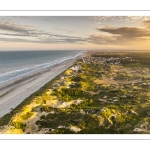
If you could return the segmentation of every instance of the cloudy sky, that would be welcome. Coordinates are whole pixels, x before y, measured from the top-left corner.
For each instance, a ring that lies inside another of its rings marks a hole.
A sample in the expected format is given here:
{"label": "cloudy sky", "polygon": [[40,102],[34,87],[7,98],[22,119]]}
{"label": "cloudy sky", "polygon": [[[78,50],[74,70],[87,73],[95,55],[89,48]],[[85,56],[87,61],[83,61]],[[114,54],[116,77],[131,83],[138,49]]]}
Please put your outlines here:
{"label": "cloudy sky", "polygon": [[150,17],[148,16],[95,16],[60,16],[45,16],[24,16],[8,17],[0,16],[0,51],[7,50],[99,50],[103,49],[135,50],[150,50]]}

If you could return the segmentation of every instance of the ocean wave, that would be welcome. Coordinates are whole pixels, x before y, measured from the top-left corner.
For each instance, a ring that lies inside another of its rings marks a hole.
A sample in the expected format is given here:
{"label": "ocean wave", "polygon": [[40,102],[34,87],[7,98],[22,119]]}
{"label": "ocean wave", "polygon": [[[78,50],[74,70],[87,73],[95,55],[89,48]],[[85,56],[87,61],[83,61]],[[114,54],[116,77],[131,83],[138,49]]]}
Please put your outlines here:
{"label": "ocean wave", "polygon": [[24,76],[28,74],[36,71],[42,69],[50,67],[54,65],[62,63],[68,60],[73,59],[83,54],[83,52],[81,52],[77,54],[74,56],[70,56],[72,55],[65,57],[56,59],[56,60],[49,62],[36,65],[35,65],[31,67],[23,68],[15,70],[9,72],[1,73],[0,76],[0,84],[7,82],[11,80],[16,79],[20,77]]}

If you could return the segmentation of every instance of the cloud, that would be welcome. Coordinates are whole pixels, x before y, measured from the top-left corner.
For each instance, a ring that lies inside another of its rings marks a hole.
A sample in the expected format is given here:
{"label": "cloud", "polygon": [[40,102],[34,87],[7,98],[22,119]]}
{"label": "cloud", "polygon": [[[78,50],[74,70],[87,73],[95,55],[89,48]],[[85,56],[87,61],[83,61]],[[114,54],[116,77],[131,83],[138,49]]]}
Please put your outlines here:
{"label": "cloud", "polygon": [[[37,26],[33,26],[24,24],[18,24],[13,22],[9,20],[1,20],[0,23],[0,35],[2,35],[2,38],[0,38],[1,41],[10,42],[25,42],[49,44],[66,43],[74,43],[72,44],[81,43],[79,44],[92,43],[102,45],[119,45],[132,44],[140,41],[144,43],[145,42],[150,41],[150,20],[146,20],[142,21],[142,27],[115,27],[107,26],[100,28],[101,27],[95,29],[100,32],[96,34],[92,34],[85,37],[75,36],[72,34],[69,35],[71,36],[65,35],[65,32],[71,33],[75,32],[70,30],[66,30],[62,28],[54,28],[60,33],[58,34],[57,34],[49,32],[42,30]],[[109,16],[103,17],[100,18],[102,19],[106,19],[110,18]],[[111,19],[115,19],[117,18],[112,16],[111,15]],[[63,30],[64,34],[61,34]],[[5,38],[8,37],[9,35],[9,38]]]}
{"label": "cloud", "polygon": [[25,25],[15,24],[8,21],[4,21],[6,22],[0,22],[0,30],[8,31],[17,32],[25,33],[29,32],[34,31],[36,30],[37,26]]}
{"label": "cloud", "polygon": [[79,43],[83,43],[86,42],[85,39],[77,38],[46,38],[41,40],[40,39],[39,43],[44,43],[51,44],[64,43],[75,43],[73,44],[77,43],[75,44]]}
{"label": "cloud", "polygon": [[63,36],[59,35],[61,36],[57,35],[58,36],[53,35],[52,37],[40,38],[34,39],[36,40],[32,39],[28,39],[14,38],[0,38],[0,41],[7,42],[24,42],[35,43],[50,44],[66,43],[75,43],[73,44],[78,43],[82,43],[86,42],[86,40],[81,38],[75,37],[77,38],[73,37],[67,37]]}
{"label": "cloud", "polygon": [[[83,41],[85,40],[80,37],[70,36],[59,34],[54,34],[49,32],[43,31],[45,30],[40,30],[40,28],[36,26],[26,25],[16,24],[11,22],[7,20],[4,20],[0,22],[0,35],[9,36],[11,37],[7,39],[8,38],[1,38],[2,41],[22,42],[24,41],[25,42],[48,43],[46,44],[51,43],[80,43],[85,42]],[[59,28],[56,28],[56,30],[61,31],[70,32],[68,33],[72,33],[75,31],[71,31]],[[29,40],[26,40],[22,37],[29,37]],[[18,38],[15,37],[20,37],[20,39]],[[32,38],[34,39],[31,39]]]}
{"label": "cloud", "polygon": [[69,33],[74,33],[76,32],[72,30],[68,30],[60,28],[53,28],[58,31],[63,31]]}
{"label": "cloud", "polygon": [[93,34],[88,37],[90,38],[87,38],[87,41],[91,43],[100,44],[111,44],[109,45],[113,44],[114,44],[114,43],[117,39],[117,37],[113,36],[109,36],[98,34]]}
{"label": "cloud", "polygon": [[140,37],[149,37],[150,35],[150,30],[144,28],[132,27],[122,27],[116,28],[111,27],[107,28],[97,28],[98,31],[105,32],[115,35],[119,35],[123,37],[129,38]]}
{"label": "cloud", "polygon": [[[105,45],[103,44],[111,45],[115,45],[134,42],[133,41],[133,40],[137,41],[139,40],[144,41],[148,40],[145,38],[150,37],[150,30],[146,28],[128,27],[121,27],[115,28],[110,26],[106,26],[102,28],[95,28],[101,33],[107,33],[107,37],[106,34],[92,34],[87,37],[70,36],[62,34],[57,34],[51,33],[40,29],[39,27],[35,26],[16,24],[7,20],[0,22],[0,35],[7,36],[9,36],[9,38],[2,38],[0,39],[1,41],[12,42],[22,42],[41,43],[51,44],[64,43],[81,43],[79,44],[87,43],[91,43]],[[72,32],[71,31],[60,28],[54,28],[61,33],[61,31],[70,32]],[[149,24],[149,23],[150,22],[146,21],[142,23]]]}
{"label": "cloud", "polygon": [[[27,39],[17,38],[11,37],[13,38],[2,38],[0,39],[1,41],[12,42],[24,42],[39,43],[53,44],[56,43],[81,43],[86,42],[86,39],[79,37],[67,36],[56,34],[45,33],[45,34],[43,33],[44,36],[47,36],[45,37],[35,36],[37,38],[32,39],[28,39],[27,41]],[[0,35],[7,35],[16,36],[20,36],[24,37],[28,35],[16,34],[14,34],[0,33]]]}
{"label": "cloud", "polygon": [[143,21],[145,20],[149,20],[150,18],[150,16],[90,16],[87,18],[92,19],[98,21],[112,20],[117,21],[134,22]]}
{"label": "cloud", "polygon": [[40,37],[37,39],[39,39],[41,43],[48,43],[46,44],[51,43],[82,43],[86,41],[86,39],[81,37],[71,36],[63,35],[59,34],[47,33],[43,32],[44,37]]}
{"label": "cloud", "polygon": [[[85,42],[83,41],[85,40],[80,37],[68,36],[59,34],[55,34],[43,31],[44,30],[41,30],[36,26],[23,25],[17,24],[12,23],[8,21],[2,21],[4,22],[0,22],[0,35],[9,36],[11,37],[7,38],[2,38],[0,39],[1,41],[10,42],[23,42],[40,43],[45,43],[49,44],[54,43],[80,43]],[[25,37],[29,39],[22,38]],[[69,32],[71,32],[70,30]]]}
{"label": "cloud", "polygon": [[142,22],[142,25],[147,28],[150,29],[150,20],[146,20]]}
{"label": "cloud", "polygon": [[[95,35],[91,35],[89,39],[90,39],[91,42],[98,44],[118,45],[126,45],[124,44],[132,45],[136,44],[138,45],[142,44],[141,45],[146,43],[148,46],[150,42],[150,20],[146,20],[148,19],[146,17],[145,20],[141,22],[142,26],[140,27],[126,27],[128,26],[122,27],[114,27],[108,26],[96,28],[96,30],[100,31],[99,34]],[[134,18],[134,19],[138,19],[136,18]],[[107,32],[107,37],[106,35]],[[132,18],[133,20],[133,16]]]}
{"label": "cloud", "polygon": [[[101,31],[97,34],[93,34],[89,36],[88,41],[88,42],[103,45],[120,45],[124,46],[129,45],[141,45],[147,43],[147,44],[150,43],[150,30],[147,28],[129,27],[118,27],[116,28],[112,27],[108,26],[110,27],[100,28],[96,28],[96,30]],[[145,23],[149,23],[148,21]],[[106,33],[108,34],[103,34]]]}
{"label": "cloud", "polygon": [[38,43],[38,41],[25,39],[15,38],[1,38],[0,36],[0,41],[7,42],[25,42],[34,43]]}

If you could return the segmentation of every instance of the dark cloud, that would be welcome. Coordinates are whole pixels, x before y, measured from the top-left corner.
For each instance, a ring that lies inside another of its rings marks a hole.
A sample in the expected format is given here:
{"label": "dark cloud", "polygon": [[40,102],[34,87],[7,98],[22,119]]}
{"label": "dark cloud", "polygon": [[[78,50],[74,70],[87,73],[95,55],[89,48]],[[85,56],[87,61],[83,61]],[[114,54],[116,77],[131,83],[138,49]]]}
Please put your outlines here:
{"label": "dark cloud", "polygon": [[121,27],[119,28],[97,28],[97,30],[104,32],[105,32],[116,35],[120,35],[122,37],[127,38],[142,37],[149,37],[150,35],[150,30],[144,28],[130,27]]}
{"label": "dark cloud", "polygon": [[150,20],[146,20],[144,21],[142,22],[144,23],[150,23]]}
{"label": "dark cloud", "polygon": [[[90,37],[88,39],[89,42],[97,44],[106,45],[122,45],[131,44],[131,45],[136,43],[141,44],[145,42],[148,42],[150,38],[150,30],[147,28],[128,27],[120,27],[116,28],[110,27],[107,27],[103,28],[97,28],[95,29],[101,32],[101,33],[97,34],[90,35]],[[150,23],[150,21],[145,21],[145,23]],[[108,33],[107,34],[107,37],[106,34],[104,36],[102,33]]]}

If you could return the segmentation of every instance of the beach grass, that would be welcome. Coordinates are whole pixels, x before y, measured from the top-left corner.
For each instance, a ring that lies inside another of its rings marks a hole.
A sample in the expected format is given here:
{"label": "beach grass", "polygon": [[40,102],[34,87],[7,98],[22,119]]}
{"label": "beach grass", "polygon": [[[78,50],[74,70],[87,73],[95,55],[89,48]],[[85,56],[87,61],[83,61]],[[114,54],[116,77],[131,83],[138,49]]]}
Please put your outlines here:
{"label": "beach grass", "polygon": [[[37,91],[32,94],[28,97],[15,108],[9,113],[5,115],[0,118],[0,126],[8,125],[11,120],[12,117],[16,114],[20,112],[21,112],[21,111],[26,105],[30,104],[33,99],[38,96],[42,95],[51,85],[55,80],[59,79],[61,75],[65,73],[66,70],[64,71],[60,74],[47,83]],[[6,92],[5,94],[7,94]]]}

